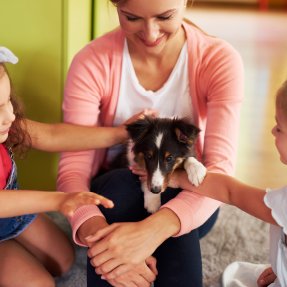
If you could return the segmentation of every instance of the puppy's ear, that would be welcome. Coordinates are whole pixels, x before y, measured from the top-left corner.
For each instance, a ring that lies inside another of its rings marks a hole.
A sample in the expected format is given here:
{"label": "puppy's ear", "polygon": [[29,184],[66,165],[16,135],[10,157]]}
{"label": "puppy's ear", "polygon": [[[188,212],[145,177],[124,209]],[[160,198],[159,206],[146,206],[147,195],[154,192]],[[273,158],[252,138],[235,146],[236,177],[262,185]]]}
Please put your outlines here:
{"label": "puppy's ear", "polygon": [[175,120],[174,125],[175,129],[175,133],[178,141],[183,143],[185,144],[192,145],[197,137],[200,131],[200,129],[184,120]]}
{"label": "puppy's ear", "polygon": [[143,119],[140,119],[132,123],[126,125],[126,129],[128,132],[129,136],[134,142],[138,142],[141,139],[147,134],[149,130],[152,125],[152,118],[148,117],[144,117]]}

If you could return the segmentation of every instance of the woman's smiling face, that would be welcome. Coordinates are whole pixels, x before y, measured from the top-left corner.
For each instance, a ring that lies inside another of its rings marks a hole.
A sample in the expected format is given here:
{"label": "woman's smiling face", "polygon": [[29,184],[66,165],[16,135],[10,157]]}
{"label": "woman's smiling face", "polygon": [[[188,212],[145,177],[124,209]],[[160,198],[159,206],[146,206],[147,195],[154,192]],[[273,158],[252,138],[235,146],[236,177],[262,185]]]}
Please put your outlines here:
{"label": "woman's smiling face", "polygon": [[186,0],[130,0],[119,3],[117,7],[121,27],[125,34],[129,44],[132,49],[140,49],[145,50],[148,52],[158,52],[165,47],[166,43],[172,39],[176,38],[176,36],[181,27],[186,4]]}

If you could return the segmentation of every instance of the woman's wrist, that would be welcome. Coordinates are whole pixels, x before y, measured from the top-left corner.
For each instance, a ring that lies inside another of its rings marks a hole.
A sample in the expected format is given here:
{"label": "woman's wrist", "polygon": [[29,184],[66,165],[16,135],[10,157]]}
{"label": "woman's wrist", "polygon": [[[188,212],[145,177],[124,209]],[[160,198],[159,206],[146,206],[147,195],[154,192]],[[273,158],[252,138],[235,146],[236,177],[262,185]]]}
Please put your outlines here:
{"label": "woman's wrist", "polygon": [[180,221],[178,217],[173,211],[168,208],[163,208],[151,215],[147,218],[142,221],[146,224],[147,224],[152,231],[153,229],[154,238],[157,238],[158,242],[157,241],[158,246],[164,242],[167,239],[175,235],[180,231],[181,225]]}
{"label": "woman's wrist", "polygon": [[77,232],[77,235],[80,241],[84,244],[86,244],[86,237],[87,237],[94,234],[99,230],[107,226],[108,226],[108,224],[105,219],[104,217],[100,216],[95,216],[97,217],[93,217],[84,222],[79,228]]}

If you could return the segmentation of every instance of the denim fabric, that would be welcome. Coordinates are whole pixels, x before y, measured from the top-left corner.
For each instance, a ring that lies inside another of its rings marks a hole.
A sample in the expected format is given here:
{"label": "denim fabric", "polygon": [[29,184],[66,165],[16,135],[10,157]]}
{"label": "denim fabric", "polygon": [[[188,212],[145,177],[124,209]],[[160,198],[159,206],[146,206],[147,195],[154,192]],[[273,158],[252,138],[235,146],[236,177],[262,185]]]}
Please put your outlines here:
{"label": "denim fabric", "polygon": [[[217,210],[206,223],[199,228],[194,230],[189,233],[179,237],[173,237],[168,239],[162,244],[157,249],[153,255],[157,258],[157,268],[159,273],[153,287],[202,287],[202,265],[199,239],[203,236],[211,229],[215,222],[218,214]],[[93,179],[91,185],[91,191],[104,195],[114,201],[115,207],[111,209],[106,209],[101,206],[99,206],[109,223],[118,222],[128,222],[139,221],[149,216],[144,207],[144,202],[143,193],[141,190],[141,185],[137,176],[132,174],[128,169],[118,169],[107,172]],[[90,263],[90,259],[87,257],[87,287],[107,287],[112,286],[95,273],[95,269]],[[175,197],[181,190],[168,188],[161,196],[162,204]]]}
{"label": "denim fabric", "polygon": [[[6,240],[13,238],[17,236],[36,218],[36,214],[30,214],[26,215],[6,218],[0,218],[0,242]],[[11,156],[12,164],[12,169],[6,185],[5,189],[8,190],[18,189],[17,178],[17,168],[15,163],[12,157],[12,155],[9,156]],[[17,204],[17,202],[14,203]]]}

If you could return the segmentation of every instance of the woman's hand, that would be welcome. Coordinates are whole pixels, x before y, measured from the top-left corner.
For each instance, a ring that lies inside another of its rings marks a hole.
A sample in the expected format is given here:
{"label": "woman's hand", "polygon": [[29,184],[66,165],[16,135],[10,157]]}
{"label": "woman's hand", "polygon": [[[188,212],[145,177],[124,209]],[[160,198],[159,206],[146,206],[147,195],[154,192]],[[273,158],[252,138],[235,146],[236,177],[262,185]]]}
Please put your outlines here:
{"label": "woman's hand", "polygon": [[[154,282],[158,273],[156,267],[156,259],[153,257],[149,257],[146,261],[142,263],[137,265],[134,269],[123,274],[113,279],[107,280],[112,286],[117,287],[150,287],[152,282]],[[105,279],[104,275],[102,278]]]}
{"label": "woman's hand", "polygon": [[275,273],[273,271],[271,267],[265,269],[261,275],[259,277],[257,281],[257,283],[258,287],[266,287],[268,286],[275,281],[277,277]]}
{"label": "woman's hand", "polygon": [[[108,281],[112,286],[117,287],[150,287],[151,284],[155,279],[157,275],[156,263],[156,259],[150,256],[148,259],[136,265],[129,271],[125,273],[111,279],[106,278],[103,276],[102,278]],[[88,219],[79,229],[77,235],[81,242],[85,243],[89,247],[88,252],[96,246],[97,246],[97,241],[90,240],[88,241],[84,238],[90,238],[90,235],[98,232],[102,229],[106,228],[109,226],[103,217],[99,216]],[[93,261],[93,258],[90,260]]]}
{"label": "woman's hand", "polygon": [[176,215],[170,210],[166,208],[162,208],[157,212],[145,219],[139,222],[125,223],[115,223],[98,231],[93,235],[87,237],[85,240],[90,247],[87,255],[91,258],[91,264],[94,266],[97,273],[104,275],[105,279],[109,280],[113,279],[130,270],[135,268],[139,264],[145,261],[148,257],[152,255],[156,248],[165,240],[179,231],[180,227],[180,222]]}
{"label": "woman's hand", "polygon": [[[62,213],[64,215],[69,218],[70,217],[75,213],[76,209],[83,205],[100,205],[100,204],[107,208],[112,208],[114,205],[112,201],[102,196],[95,193],[89,192],[78,192],[74,193],[61,193],[61,196],[59,202],[59,206],[58,211]],[[59,195],[60,197],[60,192]]]}
{"label": "woman's hand", "polygon": [[[134,268],[152,254],[158,246],[153,241],[154,234],[149,230],[144,221],[139,222],[130,223],[114,223],[107,227],[102,229],[95,234],[86,238],[86,241],[94,245],[89,248],[88,255],[91,259],[91,263],[95,268],[97,274],[104,274],[107,279],[112,279]],[[117,268],[113,273],[114,276],[107,274],[113,270]]]}

